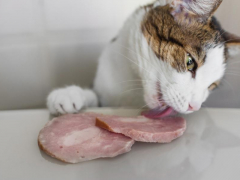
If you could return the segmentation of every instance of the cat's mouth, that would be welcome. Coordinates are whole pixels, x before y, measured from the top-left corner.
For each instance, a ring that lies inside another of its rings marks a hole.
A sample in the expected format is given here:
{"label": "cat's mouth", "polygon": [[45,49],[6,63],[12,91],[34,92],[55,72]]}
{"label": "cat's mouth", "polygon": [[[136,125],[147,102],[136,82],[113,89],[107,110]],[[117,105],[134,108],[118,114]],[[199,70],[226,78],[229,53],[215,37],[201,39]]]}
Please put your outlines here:
{"label": "cat's mouth", "polygon": [[149,118],[156,119],[165,117],[170,116],[176,115],[177,113],[178,112],[173,109],[173,108],[169,106],[163,101],[162,96],[160,85],[159,81],[157,84],[158,94],[158,100],[161,106],[157,108],[142,112],[142,116],[143,115]]}
{"label": "cat's mouth", "polygon": [[142,116],[143,115],[149,118],[156,119],[165,117],[170,116],[176,115],[177,114],[177,110],[176,112],[172,107],[167,106],[166,108],[162,109],[154,109],[142,112]]}

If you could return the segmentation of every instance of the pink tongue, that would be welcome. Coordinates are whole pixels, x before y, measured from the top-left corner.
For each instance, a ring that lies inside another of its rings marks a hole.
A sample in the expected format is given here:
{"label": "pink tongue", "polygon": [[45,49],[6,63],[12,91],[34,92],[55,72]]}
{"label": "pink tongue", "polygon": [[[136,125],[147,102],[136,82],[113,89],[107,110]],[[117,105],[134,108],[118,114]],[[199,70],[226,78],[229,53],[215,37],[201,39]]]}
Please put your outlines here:
{"label": "pink tongue", "polygon": [[173,109],[174,108],[169,107],[163,111],[155,110],[157,109],[142,112],[142,115],[148,118],[154,119],[161,118],[168,116],[174,115],[178,113]]}

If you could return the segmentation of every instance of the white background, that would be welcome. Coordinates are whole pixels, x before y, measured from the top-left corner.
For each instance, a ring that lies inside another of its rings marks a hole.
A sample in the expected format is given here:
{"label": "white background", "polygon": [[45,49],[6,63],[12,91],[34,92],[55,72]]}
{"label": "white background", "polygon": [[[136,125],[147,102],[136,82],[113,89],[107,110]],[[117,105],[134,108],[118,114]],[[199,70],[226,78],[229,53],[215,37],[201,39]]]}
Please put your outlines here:
{"label": "white background", "polygon": [[[97,58],[106,43],[110,41],[117,33],[124,21],[139,5],[151,2],[151,0],[0,0],[0,110],[11,109],[39,108],[45,106],[45,99],[48,93],[54,88],[73,84],[77,84],[88,87],[92,84],[97,63]],[[204,106],[221,107],[233,107],[240,108],[240,62],[240,55],[229,63],[229,68],[220,88],[213,93],[208,101]],[[225,29],[240,35],[240,25],[239,21],[240,13],[239,9],[240,5],[240,1],[236,0],[225,0],[218,11],[217,16]]]}

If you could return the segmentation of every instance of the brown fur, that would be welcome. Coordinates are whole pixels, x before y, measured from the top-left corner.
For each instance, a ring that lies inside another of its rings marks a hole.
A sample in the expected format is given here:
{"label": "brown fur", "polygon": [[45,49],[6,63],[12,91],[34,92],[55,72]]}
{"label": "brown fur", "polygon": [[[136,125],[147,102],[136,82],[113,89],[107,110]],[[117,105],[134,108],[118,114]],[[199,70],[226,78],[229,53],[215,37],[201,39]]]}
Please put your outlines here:
{"label": "brown fur", "polygon": [[175,68],[178,72],[182,72],[187,71],[187,66],[185,61],[187,53],[191,54],[191,55],[195,60],[198,67],[202,66],[204,63],[207,49],[220,43],[224,39],[220,36],[220,32],[213,24],[214,22],[210,20],[208,23],[202,23],[198,21],[192,21],[187,23],[183,26],[178,24],[170,13],[171,9],[172,8],[168,5],[160,7],[152,8],[147,14],[144,19],[142,23],[142,31],[149,45],[159,59],[169,62],[173,68]]}

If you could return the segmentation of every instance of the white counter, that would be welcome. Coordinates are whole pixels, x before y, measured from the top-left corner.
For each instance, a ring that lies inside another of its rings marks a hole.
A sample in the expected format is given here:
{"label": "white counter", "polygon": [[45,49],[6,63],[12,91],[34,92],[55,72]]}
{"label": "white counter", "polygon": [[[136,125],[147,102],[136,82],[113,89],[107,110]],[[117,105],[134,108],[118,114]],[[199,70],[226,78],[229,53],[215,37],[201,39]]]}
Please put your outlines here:
{"label": "white counter", "polygon": [[[186,116],[188,128],[184,135],[180,138],[169,144],[135,143],[130,152],[112,159],[99,159],[77,164],[66,164],[52,158],[39,150],[37,143],[37,137],[40,130],[50,118],[47,110],[0,111],[0,180],[136,180],[228,180],[240,180],[240,109],[203,109],[196,113]],[[110,109],[97,109],[103,113],[133,115],[138,114],[138,110]]]}

